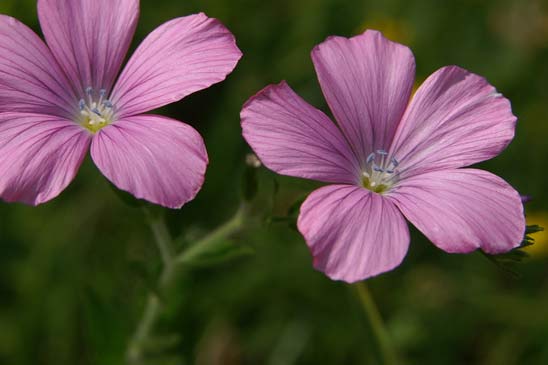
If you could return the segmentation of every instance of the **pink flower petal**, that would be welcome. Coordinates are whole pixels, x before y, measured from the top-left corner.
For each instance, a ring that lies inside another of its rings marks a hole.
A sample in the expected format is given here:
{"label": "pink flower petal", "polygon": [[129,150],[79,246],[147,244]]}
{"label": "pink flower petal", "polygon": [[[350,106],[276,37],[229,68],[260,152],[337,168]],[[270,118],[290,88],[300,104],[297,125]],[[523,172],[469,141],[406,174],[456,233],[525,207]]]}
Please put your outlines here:
{"label": "pink flower petal", "polygon": [[86,153],[90,142],[90,134],[73,122],[53,116],[33,114],[11,113],[0,113],[0,120],[0,184],[0,197],[4,200],[10,202],[21,202],[32,205],[37,205],[55,198],[73,180]]}
{"label": "pink flower petal", "polygon": [[360,166],[338,128],[325,114],[311,106],[296,94],[284,81],[283,82],[277,85],[268,86],[253,97],[244,105],[241,114],[243,133],[244,137],[267,167],[281,174],[329,182],[356,184],[360,181]]}
{"label": "pink flower petal", "polygon": [[242,54],[236,45],[234,37],[220,22],[201,13],[172,20],[160,26],[147,37],[132,56],[115,87],[112,99],[120,110],[121,116],[136,115],[175,102],[196,91],[203,89],[223,80],[235,67]]}
{"label": "pink flower petal", "polygon": [[362,161],[372,152],[380,149],[385,150],[389,148],[395,131],[409,101],[415,76],[415,64],[413,55],[409,48],[386,39],[379,32],[368,30],[363,34],[349,39],[341,37],[331,37],[312,50],[312,57],[324,95],[343,132]]}
{"label": "pink flower petal", "polygon": [[453,253],[467,253],[479,248],[488,253],[495,254],[505,252],[519,245],[524,236],[525,224],[523,206],[520,196],[510,185],[500,178],[488,172],[474,169],[458,169],[430,172],[412,177],[401,182],[395,191],[390,193],[390,197],[413,224],[437,246],[445,251]]}
{"label": "pink flower petal", "polygon": [[314,258],[314,267],[335,280],[343,280],[347,282],[353,282],[365,279],[390,270],[398,266],[406,254],[410,240],[407,223],[394,204],[380,195],[359,187],[344,185],[331,185],[316,190],[303,203],[298,221],[298,228],[305,238]]}
{"label": "pink flower petal", "polygon": [[104,89],[109,91],[119,71],[132,39],[138,19],[139,7],[139,0],[39,0],[38,5],[38,13],[43,32],[50,48],[72,82],[76,92],[80,95],[88,86],[96,90]]}
{"label": "pink flower petal", "polygon": [[516,117],[512,114],[510,102],[500,94],[483,78],[455,66],[448,66],[437,71],[426,80],[416,93],[399,127],[392,146],[392,154],[401,162],[400,171],[402,177],[439,169],[464,167],[496,156],[507,146],[514,136]]}
{"label": "pink flower petal", "polygon": [[137,198],[146,200],[170,208],[178,208],[195,197],[203,183],[208,159],[204,143],[198,132],[188,125],[168,118],[154,115],[141,115],[125,118],[100,130],[93,140],[91,148],[91,154],[94,161],[103,174],[117,187],[132,194]]}
{"label": "pink flower petal", "polygon": [[74,112],[73,108],[76,104],[76,98],[70,89],[69,83],[49,50],[41,39],[29,28],[16,19],[0,14],[0,112],[19,112],[40,113],[68,117]]}

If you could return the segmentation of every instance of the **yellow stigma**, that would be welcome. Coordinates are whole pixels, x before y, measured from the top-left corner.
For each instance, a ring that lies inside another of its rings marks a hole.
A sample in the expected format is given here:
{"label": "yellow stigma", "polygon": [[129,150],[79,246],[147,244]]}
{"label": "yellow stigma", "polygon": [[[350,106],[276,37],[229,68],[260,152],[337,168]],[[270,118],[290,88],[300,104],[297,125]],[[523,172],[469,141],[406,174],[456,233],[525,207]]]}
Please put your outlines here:
{"label": "yellow stigma", "polygon": [[399,162],[394,156],[389,156],[388,152],[382,149],[380,149],[370,153],[365,162],[365,165],[362,170],[361,182],[363,187],[371,191],[381,194],[389,191],[397,180],[399,172],[398,171]]}
{"label": "yellow stigma", "polygon": [[114,107],[111,101],[105,98],[106,94],[106,90],[102,89],[96,94],[91,87],[87,87],[85,92],[86,94],[86,100],[82,98],[79,102],[79,108],[78,123],[88,130],[93,133],[97,132],[114,121]]}
{"label": "yellow stigma", "polygon": [[104,127],[109,124],[106,119],[102,118],[96,118],[82,117],[82,120],[81,125],[93,133],[97,132]]}
{"label": "yellow stigma", "polygon": [[371,181],[368,177],[364,176],[362,178],[362,186],[367,189],[374,192],[381,194],[387,191],[389,188],[387,185],[383,184],[377,184],[373,181]]}

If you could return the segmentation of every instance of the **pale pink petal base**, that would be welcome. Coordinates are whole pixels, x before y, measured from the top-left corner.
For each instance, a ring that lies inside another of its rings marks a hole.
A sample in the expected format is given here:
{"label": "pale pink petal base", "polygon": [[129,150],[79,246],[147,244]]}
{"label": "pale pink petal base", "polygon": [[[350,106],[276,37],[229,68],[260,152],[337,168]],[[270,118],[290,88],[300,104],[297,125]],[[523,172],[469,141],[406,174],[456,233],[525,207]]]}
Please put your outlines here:
{"label": "pale pink petal base", "polygon": [[87,152],[91,138],[89,133],[79,126],[70,121],[46,115],[11,113],[0,113],[0,162],[0,197],[4,200],[10,202],[21,202],[32,205],[37,205],[55,198],[74,178]]}
{"label": "pale pink petal base", "polygon": [[391,150],[392,154],[400,161],[400,177],[414,175],[433,170],[448,169],[468,166],[491,158],[499,154],[510,142],[514,137],[516,118],[512,113],[510,102],[500,94],[482,77],[455,66],[449,66],[436,71],[419,88],[398,128]]}
{"label": "pale pink petal base", "polygon": [[241,116],[243,136],[267,167],[281,174],[329,182],[355,184],[360,181],[360,165],[338,128],[324,113],[313,107],[297,95],[286,83],[282,82],[278,85],[272,85],[265,88],[247,102],[242,109]]}
{"label": "pale pink petal base", "polygon": [[139,114],[175,102],[192,93],[206,88],[223,80],[235,67],[242,54],[236,45],[234,35],[217,20],[200,13],[172,20],[160,26],[149,35],[136,50],[121,75],[113,92],[112,100],[120,110],[120,117]]}
{"label": "pale pink petal base", "polygon": [[204,143],[198,132],[188,125],[169,118],[153,115],[139,115],[141,116],[128,117],[100,130],[93,140],[90,152],[95,163],[104,175],[117,187],[132,194],[139,199],[143,199],[170,208],[178,208],[195,197],[203,183],[208,159]]}
{"label": "pale pink petal base", "polygon": [[377,194],[360,187],[345,185],[331,185],[319,189],[310,194],[302,206],[298,221],[298,229],[304,236],[314,258],[314,266],[332,279],[354,282],[368,278],[393,269],[401,263],[407,252],[410,238],[407,224],[403,216],[392,202]]}
{"label": "pale pink petal base", "polygon": [[331,37],[312,50],[312,59],[325,97],[338,123],[357,154],[363,162],[371,151],[389,148],[397,126],[409,101],[415,77],[415,60],[410,48],[386,39],[380,32],[369,30],[362,34],[351,38]]}
{"label": "pale pink petal base", "polygon": [[524,236],[525,222],[523,207],[520,196],[510,185],[497,176],[485,171],[473,169],[458,169],[432,172],[415,176],[404,181],[388,197],[394,201],[408,219],[429,239],[438,247],[450,253],[467,253],[480,248],[487,253],[494,254],[506,252],[519,245]]}

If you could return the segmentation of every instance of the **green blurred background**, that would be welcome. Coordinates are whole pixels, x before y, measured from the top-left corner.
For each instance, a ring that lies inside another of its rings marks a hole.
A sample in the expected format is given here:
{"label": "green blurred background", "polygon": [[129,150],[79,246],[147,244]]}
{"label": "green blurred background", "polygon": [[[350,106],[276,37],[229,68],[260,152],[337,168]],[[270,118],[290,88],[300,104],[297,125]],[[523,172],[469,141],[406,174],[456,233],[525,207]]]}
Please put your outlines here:
{"label": "green blurred background", "polygon": [[[179,245],[186,245],[232,216],[239,204],[245,156],[249,151],[240,134],[239,111],[245,100],[267,84],[285,80],[312,104],[328,112],[315,76],[308,52],[331,34],[351,36],[367,28],[382,30],[387,37],[410,46],[416,56],[418,84],[442,65],[457,64],[485,77],[511,100],[519,120],[516,139],[502,155],[480,166],[505,178],[522,193],[535,197],[527,206],[528,223],[548,226],[547,158],[548,62],[548,4],[542,0],[385,1],[295,0],[142,0],[141,17],[133,47],[157,26],[171,18],[201,11],[220,20],[234,33],[245,56],[226,82],[191,96],[160,111],[194,125],[204,136],[211,160],[205,185],[198,198],[179,211],[166,212],[169,226]],[[160,260],[142,211],[124,204],[88,159],[69,189],[52,202],[36,208],[0,203],[0,365],[122,364],[126,344],[139,319],[150,283],[158,276]],[[151,364],[256,364],[279,365],[306,364],[377,364],[366,320],[351,286],[330,280],[312,269],[310,254],[300,235],[284,222],[268,222],[272,216],[285,216],[289,208],[318,184],[279,176],[260,168],[258,196],[254,199],[252,218],[237,238],[237,244],[253,248],[254,253],[209,265],[205,262],[185,269],[165,299],[166,307],[155,330],[156,342],[150,344]],[[396,348],[407,364],[548,364],[548,238],[542,233],[536,234],[537,243],[530,251],[532,257],[516,267],[520,277],[510,276],[479,254],[450,255],[438,250],[413,228],[410,252],[400,268],[369,281]],[[0,0],[0,12],[18,18],[39,32],[34,0]]]}

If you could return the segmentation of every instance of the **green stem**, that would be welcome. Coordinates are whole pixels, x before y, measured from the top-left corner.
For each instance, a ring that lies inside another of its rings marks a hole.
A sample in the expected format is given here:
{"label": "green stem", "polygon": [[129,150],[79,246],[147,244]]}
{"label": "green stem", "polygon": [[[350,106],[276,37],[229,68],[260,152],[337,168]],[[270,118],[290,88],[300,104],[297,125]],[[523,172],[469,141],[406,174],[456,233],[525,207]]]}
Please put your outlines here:
{"label": "green stem", "polygon": [[363,309],[368,321],[372,333],[383,365],[396,365],[399,363],[395,352],[391,344],[389,335],[385,327],[379,311],[367,286],[364,282],[359,282],[354,285],[355,288]]}
{"label": "green stem", "polygon": [[[245,208],[243,205],[232,218],[196,243],[177,255],[173,249],[173,242],[166,225],[163,217],[153,217],[149,210],[145,208],[145,215],[155,238],[155,242],[162,258],[163,268],[158,284],[158,289],[160,293],[170,286],[174,278],[178,268],[184,266],[184,263],[188,262],[209,248],[213,244],[219,240],[232,235],[241,229],[244,222]],[[151,291],[148,295],[143,314],[131,339],[128,348],[126,356],[128,365],[143,365],[143,358],[144,346],[148,341],[162,309],[161,302],[157,292]]]}
{"label": "green stem", "polygon": [[198,242],[184,251],[175,258],[175,264],[179,264],[191,261],[193,259],[209,249],[210,246],[222,239],[230,236],[240,230],[243,224],[246,212],[246,208],[243,204],[233,217],[228,221],[203,238]]}
{"label": "green stem", "polygon": [[164,265],[171,265],[173,254],[173,244],[168,229],[162,216],[158,217],[154,217],[153,215],[147,207],[144,207],[143,210],[147,219],[149,225],[153,233],[157,247],[160,252],[162,259]]}
{"label": "green stem", "polygon": [[147,340],[157,319],[160,309],[160,302],[157,295],[150,293],[147,298],[145,309],[134,334],[133,334],[127,353],[127,363],[130,365],[138,365],[143,364],[143,346]]}

